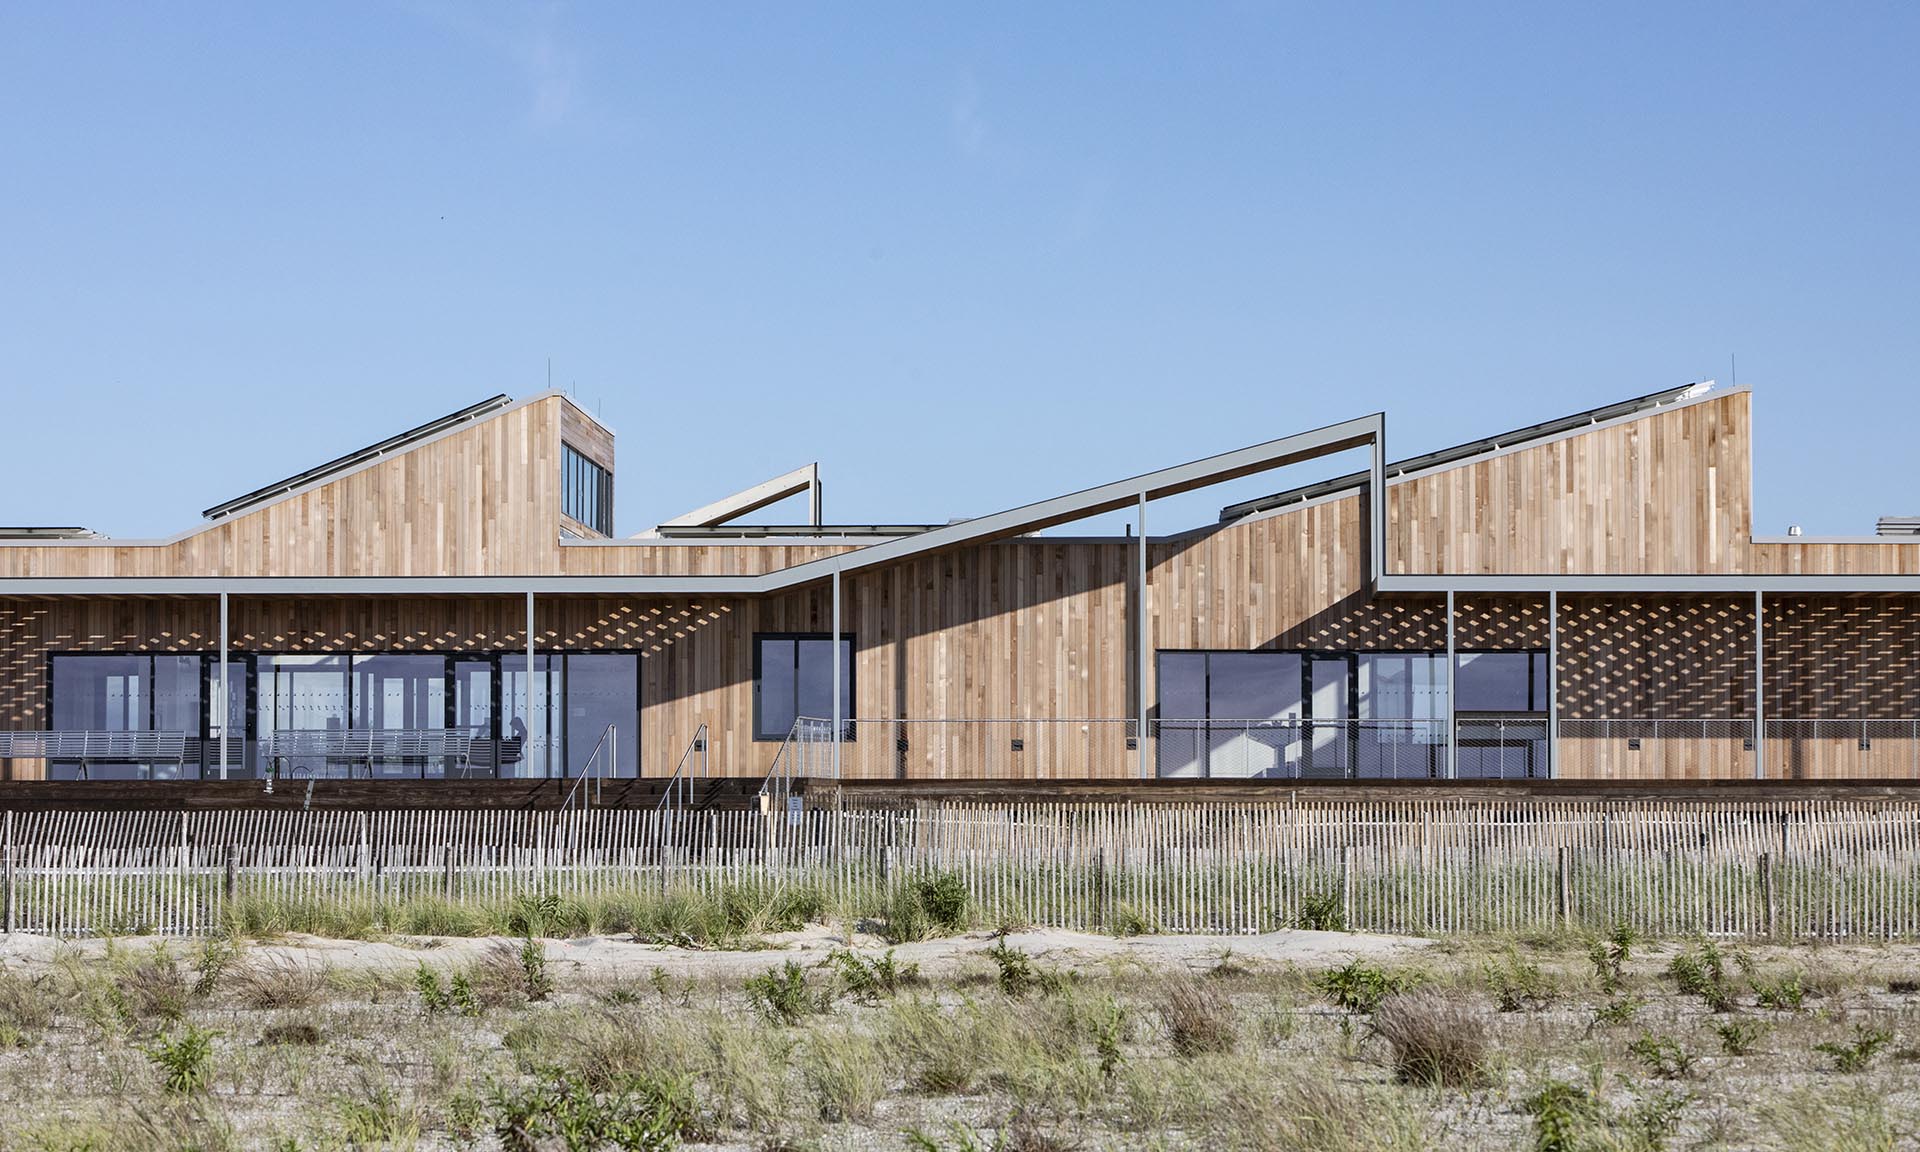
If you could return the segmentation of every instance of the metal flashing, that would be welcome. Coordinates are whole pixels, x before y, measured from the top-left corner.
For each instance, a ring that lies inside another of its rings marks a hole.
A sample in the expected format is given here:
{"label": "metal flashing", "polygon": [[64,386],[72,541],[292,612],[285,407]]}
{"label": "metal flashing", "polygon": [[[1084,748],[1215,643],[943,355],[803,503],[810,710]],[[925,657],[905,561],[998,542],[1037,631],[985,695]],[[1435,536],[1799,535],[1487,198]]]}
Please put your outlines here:
{"label": "metal flashing", "polygon": [[1549,592],[1574,593],[1675,593],[1830,592],[1841,593],[1920,592],[1920,574],[1764,574],[1394,574],[1380,578],[1377,587],[1382,593],[1439,593],[1444,592],[1545,594]]}
{"label": "metal flashing", "polygon": [[663,524],[654,529],[658,536],[630,538],[622,543],[649,542],[661,539],[697,539],[708,542],[737,538],[782,537],[817,539],[836,537],[897,537],[923,534],[947,525],[796,525],[788,524],[758,525],[721,524],[709,525],[675,525]]}
{"label": "metal flashing", "polygon": [[1912,547],[1920,544],[1920,535],[1904,536],[1870,535],[1754,535],[1751,543],[1769,545],[1902,545]]}
{"label": "metal flashing", "polygon": [[737,518],[802,492],[809,492],[812,524],[817,528],[820,523],[820,493],[819,464],[815,462],[754,485],[680,516],[664,521],[650,532],[640,534],[636,539],[669,534],[669,530],[713,528],[724,525]]}

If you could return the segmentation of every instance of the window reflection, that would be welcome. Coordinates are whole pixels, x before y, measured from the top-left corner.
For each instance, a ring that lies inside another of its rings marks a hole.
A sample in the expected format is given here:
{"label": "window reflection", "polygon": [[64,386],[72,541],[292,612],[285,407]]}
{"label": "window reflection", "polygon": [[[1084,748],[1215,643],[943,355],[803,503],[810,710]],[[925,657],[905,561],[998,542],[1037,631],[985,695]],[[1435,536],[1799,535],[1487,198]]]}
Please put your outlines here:
{"label": "window reflection", "polygon": [[[832,718],[836,665],[841,697],[841,716],[846,722],[855,719],[852,667],[853,636],[842,634],[836,660],[833,655],[834,644],[831,634],[755,635],[754,740],[767,741],[785,740],[798,717]],[[855,729],[849,722],[844,736],[852,740]]]}

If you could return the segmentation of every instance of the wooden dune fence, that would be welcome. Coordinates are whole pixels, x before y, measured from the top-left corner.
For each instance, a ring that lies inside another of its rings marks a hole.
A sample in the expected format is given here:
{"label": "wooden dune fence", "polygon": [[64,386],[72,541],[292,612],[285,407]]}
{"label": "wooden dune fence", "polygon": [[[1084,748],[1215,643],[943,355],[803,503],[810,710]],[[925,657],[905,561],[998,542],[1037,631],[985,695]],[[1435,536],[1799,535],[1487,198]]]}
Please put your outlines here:
{"label": "wooden dune fence", "polygon": [[325,811],[6,813],[4,894],[6,930],[60,935],[216,932],[235,901],[360,904],[375,918],[411,900],[498,906],[526,896],[625,902],[733,888],[809,887],[852,914],[879,913],[893,888],[939,872],[963,878],[980,921],[1113,931],[1129,924],[1173,932],[1252,932],[1294,926],[1307,906],[1334,907],[1354,929],[1402,933],[1593,930],[1621,923],[1658,935],[1890,938],[1920,934],[1920,805],[1903,802],[1640,803],[1521,801],[1509,802],[1310,802],[1221,805],[946,805],[909,810],[778,813]]}

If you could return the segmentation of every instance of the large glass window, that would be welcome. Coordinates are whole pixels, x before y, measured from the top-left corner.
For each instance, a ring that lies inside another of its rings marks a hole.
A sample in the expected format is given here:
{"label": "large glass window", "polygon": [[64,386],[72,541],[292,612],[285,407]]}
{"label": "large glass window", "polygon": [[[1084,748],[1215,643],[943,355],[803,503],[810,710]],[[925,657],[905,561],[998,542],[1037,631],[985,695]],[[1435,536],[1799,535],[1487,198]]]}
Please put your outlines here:
{"label": "large glass window", "polygon": [[[538,653],[534,659],[531,714],[527,709],[527,663],[524,654],[361,653],[352,655],[265,653],[231,658],[227,694],[220,697],[220,661],[213,655],[56,654],[49,661],[50,726],[62,730],[183,732],[188,735],[187,762],[217,772],[219,736],[228,735],[229,770],[243,772],[256,762],[259,738],[273,732],[450,731],[476,738],[471,769],[523,777],[576,775],[585,770],[632,777],[639,765],[640,705],[638,653]],[[451,765],[412,759],[374,765],[376,773],[434,774]],[[596,761],[593,754],[611,725],[617,732]],[[94,770],[93,775],[128,775],[146,768],[134,765],[125,772]]]}
{"label": "large glass window", "polygon": [[249,739],[252,726],[249,722],[249,692],[252,682],[249,656],[230,656],[226,662],[226,693],[224,701],[221,695],[221,666],[218,657],[208,656],[207,661],[207,693],[209,701],[206,750],[203,759],[212,773],[218,775],[220,755],[219,742],[224,732],[227,740],[226,752],[228,773],[245,773],[251,764]]}
{"label": "large glass window", "polygon": [[352,669],[353,728],[358,729],[440,730],[447,725],[447,656],[430,654],[382,654],[353,657]]}
{"label": "large glass window", "polygon": [[1463,778],[1524,778],[1549,775],[1548,682],[1551,671],[1547,653],[1539,651],[1465,652],[1457,656],[1456,708],[1457,774]]}
{"label": "large glass window", "polygon": [[156,654],[60,654],[49,657],[50,724],[54,730],[183,733],[188,739],[185,764],[121,765],[100,764],[90,767],[91,776],[104,777],[173,773],[177,767],[191,771],[197,764],[206,731],[202,707],[207,658],[198,655]]}
{"label": "large glass window", "polygon": [[566,692],[565,761],[569,777],[585,773],[632,776],[638,772],[638,656],[630,653],[567,654],[565,681]]}
{"label": "large glass window", "polygon": [[77,655],[51,657],[52,727],[58,730],[116,731],[152,731],[152,658],[148,656]]}
{"label": "large glass window", "polygon": [[1461,652],[1457,657],[1456,712],[1547,712],[1548,657],[1543,651]]}
{"label": "large glass window", "polygon": [[[853,638],[843,634],[836,655],[830,634],[760,634],[755,636],[754,686],[754,739],[765,741],[785,740],[798,716],[831,719],[836,666],[841,692],[841,711],[844,721],[854,719],[852,665]],[[849,722],[845,736],[851,740],[854,728]]]}
{"label": "large glass window", "polygon": [[1302,756],[1305,732],[1300,723],[1309,706],[1308,657],[1292,652],[1162,652],[1158,660],[1159,709],[1158,750],[1161,776],[1266,776],[1287,774]]}
{"label": "large glass window", "polygon": [[1444,766],[1446,688],[1444,652],[1268,652],[1162,652],[1159,656],[1160,727],[1158,749],[1162,776],[1259,776],[1416,777],[1439,775]]}
{"label": "large glass window", "polygon": [[526,657],[517,654],[500,658],[500,736],[502,740],[500,772],[501,776],[544,777],[556,775],[560,763],[561,733],[558,721],[562,710],[556,703],[564,699],[564,661],[559,655],[537,654],[532,658],[531,714],[528,710],[528,666]]}
{"label": "large glass window", "polygon": [[1445,653],[1358,653],[1358,713],[1362,719],[1420,721],[1443,720],[1446,714]]}
{"label": "large glass window", "polygon": [[562,481],[562,510],[564,514],[604,536],[612,536],[612,481],[610,472],[569,445],[563,444]]}
{"label": "large glass window", "polygon": [[451,728],[477,738],[491,736],[495,709],[493,665],[489,658],[461,658],[454,661],[453,684],[454,707]]}
{"label": "large glass window", "polygon": [[260,683],[260,727],[263,732],[313,731],[344,731],[352,728],[351,657],[343,655],[272,654],[260,656],[258,663]]}
{"label": "large glass window", "polygon": [[637,771],[640,733],[637,653],[547,653],[534,656],[531,716],[527,711],[527,664],[524,655],[501,655],[500,702],[503,776],[579,776],[591,762],[597,776],[609,762],[603,749],[597,762],[592,759],[610,724],[618,729],[612,742],[619,752],[610,775],[633,776]]}

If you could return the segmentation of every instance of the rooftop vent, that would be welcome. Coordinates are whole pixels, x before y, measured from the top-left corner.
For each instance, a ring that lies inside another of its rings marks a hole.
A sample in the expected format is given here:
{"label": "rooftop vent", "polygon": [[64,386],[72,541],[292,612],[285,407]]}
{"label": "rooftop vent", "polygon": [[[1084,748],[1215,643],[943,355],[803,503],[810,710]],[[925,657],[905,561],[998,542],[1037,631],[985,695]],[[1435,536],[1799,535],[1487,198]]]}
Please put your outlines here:
{"label": "rooftop vent", "polygon": [[31,526],[0,526],[0,539],[36,539],[53,540],[98,539],[105,538],[102,534],[83,527]]}
{"label": "rooftop vent", "polygon": [[1894,536],[1920,536],[1920,516],[1879,517],[1876,528],[1876,534],[1883,537]]}

